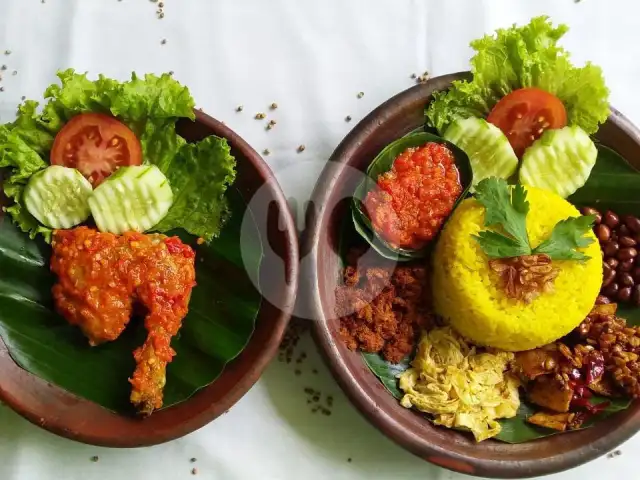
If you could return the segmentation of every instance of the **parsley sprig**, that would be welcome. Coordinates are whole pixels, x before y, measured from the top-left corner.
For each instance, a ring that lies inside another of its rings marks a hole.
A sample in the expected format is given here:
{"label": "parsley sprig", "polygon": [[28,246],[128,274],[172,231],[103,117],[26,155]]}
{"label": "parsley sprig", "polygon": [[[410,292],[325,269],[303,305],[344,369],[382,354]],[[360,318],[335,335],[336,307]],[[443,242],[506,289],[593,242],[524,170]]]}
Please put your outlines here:
{"label": "parsley sprig", "polygon": [[553,260],[574,260],[585,261],[590,258],[576,249],[591,245],[593,239],[584,236],[591,230],[595,217],[591,216],[572,217],[561,221],[556,224],[550,236],[535,248],[531,247],[526,228],[526,218],[529,211],[529,204],[526,191],[522,185],[516,185],[511,188],[504,179],[491,177],[481,181],[476,187],[475,197],[485,208],[485,226],[494,230],[485,230],[474,236],[487,256],[494,258],[506,258],[537,254],[546,254]]}

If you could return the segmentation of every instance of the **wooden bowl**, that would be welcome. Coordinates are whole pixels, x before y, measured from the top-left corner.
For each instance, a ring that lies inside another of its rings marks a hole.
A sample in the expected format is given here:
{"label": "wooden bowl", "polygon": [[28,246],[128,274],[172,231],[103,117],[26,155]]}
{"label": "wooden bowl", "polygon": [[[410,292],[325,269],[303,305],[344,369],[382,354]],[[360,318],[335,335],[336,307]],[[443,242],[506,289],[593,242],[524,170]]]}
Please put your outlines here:
{"label": "wooden bowl", "polygon": [[[351,167],[363,171],[384,146],[422,125],[424,121],[424,108],[430,102],[432,92],[448,88],[453,80],[470,77],[468,73],[458,73],[434,78],[426,83],[409,89],[384,103],[358,124],[337,148],[318,181],[312,199],[315,210],[309,212],[310,222],[303,243],[303,252],[307,257],[303,273],[301,290],[308,299],[315,319],[314,332],[316,340],[337,381],[362,414],[387,436],[411,452],[432,463],[455,471],[484,477],[519,478],[548,474],[571,468],[595,458],[616,447],[640,429],[640,404],[636,403],[632,407],[589,429],[545,438],[526,443],[513,445],[490,440],[477,444],[470,435],[433,425],[423,417],[402,407],[367,367],[359,354],[348,350],[338,335],[339,321],[334,314],[334,290],[339,282],[338,241],[342,222],[348,213],[349,204],[341,199],[351,197],[356,185]],[[640,168],[640,131],[613,108],[611,116],[598,132],[597,138]]]}
{"label": "wooden bowl", "polygon": [[298,250],[297,235],[286,200],[271,171],[262,158],[239,136],[220,122],[197,110],[195,122],[183,121],[178,126],[179,133],[191,142],[213,134],[228,139],[237,162],[237,179],[235,184],[248,203],[259,188],[266,205],[270,203],[269,218],[257,218],[265,252],[261,268],[263,273],[276,265],[285,271],[281,282],[262,282],[263,295],[274,303],[263,301],[257,317],[255,330],[247,346],[237,358],[228,364],[218,379],[186,401],[156,412],[148,418],[142,419],[116,414],[48,383],[20,368],[10,357],[4,343],[0,338],[0,399],[31,422],[61,436],[82,442],[106,447],[135,447],[155,445],[178,438],[197,430],[228,410],[254,385],[269,362],[275,355],[294,307],[298,278]]}

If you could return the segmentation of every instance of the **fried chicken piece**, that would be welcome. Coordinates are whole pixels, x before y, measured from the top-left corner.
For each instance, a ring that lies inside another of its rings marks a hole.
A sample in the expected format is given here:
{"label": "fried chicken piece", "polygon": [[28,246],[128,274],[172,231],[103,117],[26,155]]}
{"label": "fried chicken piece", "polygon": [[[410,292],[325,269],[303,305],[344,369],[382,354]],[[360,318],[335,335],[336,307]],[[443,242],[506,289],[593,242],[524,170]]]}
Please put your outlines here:
{"label": "fried chicken piece", "polygon": [[162,394],[166,379],[166,367],[176,353],[170,347],[171,338],[176,335],[187,312],[190,295],[195,282],[194,251],[176,237],[170,238],[160,234],[146,235],[132,232],[119,236],[107,233],[101,233],[86,227],[79,227],[73,230],[55,231],[51,269],[58,277],[58,282],[53,288],[54,301],[59,312],[72,324],[80,327],[92,346],[117,339],[126,326],[132,314],[134,305],[140,305],[146,310],[145,325],[148,335],[144,344],[134,352],[137,367],[130,381],[132,385],[131,401],[142,414],[149,414],[162,406]]}

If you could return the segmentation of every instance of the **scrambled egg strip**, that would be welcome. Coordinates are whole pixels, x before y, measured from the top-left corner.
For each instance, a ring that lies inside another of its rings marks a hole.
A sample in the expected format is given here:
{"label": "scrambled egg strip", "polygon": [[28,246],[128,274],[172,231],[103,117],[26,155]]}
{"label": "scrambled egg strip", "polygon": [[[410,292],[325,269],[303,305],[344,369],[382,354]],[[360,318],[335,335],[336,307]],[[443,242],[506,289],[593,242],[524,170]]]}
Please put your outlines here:
{"label": "scrambled egg strip", "polygon": [[475,347],[471,347],[450,326],[432,330],[423,334],[411,367],[399,377],[400,387],[405,394],[401,400],[401,405],[407,408],[414,407],[419,410],[434,416],[434,423],[450,428],[460,428],[470,430],[478,442],[497,435],[502,429],[497,419],[514,417],[520,405],[518,390],[520,383],[516,377],[506,372],[510,362],[515,358],[511,352],[477,353]]}

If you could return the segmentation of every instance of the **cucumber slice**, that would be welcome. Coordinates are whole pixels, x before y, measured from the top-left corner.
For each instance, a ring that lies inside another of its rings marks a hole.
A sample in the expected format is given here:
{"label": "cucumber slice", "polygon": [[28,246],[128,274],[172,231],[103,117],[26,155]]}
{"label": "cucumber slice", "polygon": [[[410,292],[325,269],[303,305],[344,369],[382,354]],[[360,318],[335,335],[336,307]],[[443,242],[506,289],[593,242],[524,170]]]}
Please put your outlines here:
{"label": "cucumber slice", "polygon": [[89,199],[89,207],[99,231],[121,234],[127,231],[143,232],[149,230],[165,217],[173,202],[173,194],[167,178],[156,166],[142,166],[122,167],[94,190],[93,194]]}
{"label": "cucumber slice", "polygon": [[597,148],[587,133],[578,126],[570,126],[560,129],[548,130],[524,152],[520,174],[520,183],[552,191],[564,198],[568,197],[585,184],[597,160]]}
{"label": "cucumber slice", "polygon": [[507,179],[516,172],[518,165],[518,159],[506,136],[499,128],[483,119],[470,117],[465,119],[458,119],[445,131],[444,138],[462,149],[469,157],[473,173],[473,186],[488,177],[494,176]]}
{"label": "cucumber slice", "polygon": [[29,213],[45,226],[55,229],[67,229],[84,222],[89,216],[90,212],[88,200],[92,193],[92,187],[90,183],[77,169],[60,166],[51,166],[31,176],[24,192],[24,204]]}

